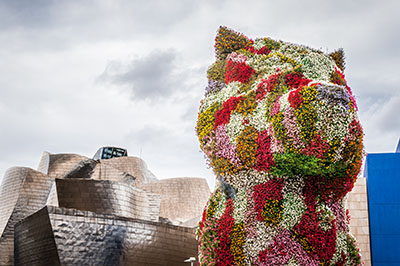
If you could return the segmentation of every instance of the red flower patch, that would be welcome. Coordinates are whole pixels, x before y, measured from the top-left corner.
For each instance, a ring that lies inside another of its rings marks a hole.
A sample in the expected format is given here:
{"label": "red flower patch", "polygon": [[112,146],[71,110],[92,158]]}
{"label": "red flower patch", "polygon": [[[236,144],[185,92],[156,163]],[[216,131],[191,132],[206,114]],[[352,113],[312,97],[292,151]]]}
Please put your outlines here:
{"label": "red flower patch", "polygon": [[321,139],[320,135],[318,134],[317,134],[316,138],[311,140],[310,144],[304,149],[303,149],[302,153],[305,155],[309,155],[314,156],[321,159],[324,157],[324,153],[328,151],[329,149],[329,145],[325,140]]}
{"label": "red flower patch", "polygon": [[295,72],[291,72],[291,73],[286,74],[284,78],[286,84],[290,89],[297,88],[305,86],[311,82],[311,80],[304,77],[302,73]]}
{"label": "red flower patch", "polygon": [[270,148],[271,146],[271,138],[268,134],[266,129],[265,131],[259,132],[258,133],[257,143],[258,147],[256,154],[256,156],[255,169],[259,171],[270,171],[271,166],[275,166],[273,159]]}
{"label": "red flower patch", "polygon": [[217,111],[215,114],[215,119],[214,128],[216,128],[220,125],[229,123],[231,114],[236,108],[238,104],[243,98],[242,96],[238,97],[232,97],[223,103],[222,109]]}
{"label": "red flower patch", "polygon": [[268,55],[270,52],[270,50],[265,46],[261,47],[263,48],[258,49],[258,50],[253,47],[254,46],[248,46],[250,47],[246,47],[245,49],[250,52],[254,54],[264,54]]}
{"label": "red flower patch", "polygon": [[305,250],[310,253],[315,255],[319,261],[323,261],[330,262],[336,250],[336,227],[335,222],[331,222],[331,229],[327,231],[323,231],[319,226],[318,216],[314,208],[309,208],[303,215],[301,220],[299,224],[294,227],[294,232],[296,232],[296,237],[302,239],[300,242]]}
{"label": "red flower patch", "polygon": [[267,79],[262,79],[260,83],[258,84],[256,92],[256,100],[262,100],[265,96],[267,92],[271,92],[272,91],[276,88],[279,83],[280,74],[274,74],[276,75],[272,75]]}
{"label": "red flower patch", "polygon": [[298,90],[291,91],[289,94],[288,100],[290,104],[290,106],[294,109],[296,109],[300,107],[303,101],[303,99],[300,93],[300,89],[296,89]]}
{"label": "red flower patch", "polygon": [[226,68],[225,83],[228,84],[233,81],[238,81],[244,83],[248,82],[250,78],[250,77],[255,71],[249,66],[244,63],[240,63],[231,61],[228,61]]}
{"label": "red flower patch", "polygon": [[281,201],[283,198],[282,191],[283,185],[283,181],[280,179],[274,179],[265,183],[254,186],[253,197],[255,204],[255,209],[257,213],[257,219],[260,221],[264,221],[264,216],[263,218],[262,213],[265,204],[266,204],[267,200],[276,200]]}
{"label": "red flower patch", "polygon": [[233,229],[234,225],[234,220],[232,216],[233,210],[233,202],[231,198],[226,202],[226,206],[224,214],[221,217],[218,222],[218,232],[219,246],[216,251],[216,266],[229,266],[233,265],[233,257],[230,250],[231,242],[230,235]]}

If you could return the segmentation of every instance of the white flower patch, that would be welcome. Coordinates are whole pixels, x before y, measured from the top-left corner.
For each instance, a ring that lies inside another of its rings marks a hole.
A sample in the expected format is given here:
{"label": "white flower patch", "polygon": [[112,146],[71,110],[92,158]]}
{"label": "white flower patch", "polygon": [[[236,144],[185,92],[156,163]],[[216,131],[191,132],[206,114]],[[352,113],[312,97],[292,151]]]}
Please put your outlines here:
{"label": "white flower patch", "polygon": [[331,223],[335,218],[335,216],[332,210],[325,204],[321,202],[316,207],[316,212],[318,213],[318,217],[321,222],[319,224],[320,228],[325,231],[327,231],[331,229]]}
{"label": "white flower patch", "polygon": [[241,114],[237,113],[232,113],[230,118],[230,122],[226,125],[226,132],[229,138],[231,144],[237,145],[236,144],[236,139],[241,133],[244,129],[245,127],[242,122],[243,121],[243,117]]}
{"label": "white flower patch", "polygon": [[347,243],[347,237],[346,233],[338,231],[337,233],[336,242],[336,250],[332,257],[331,264],[333,265],[340,261],[342,252],[346,257],[348,256]]}
{"label": "white flower patch", "polygon": [[241,189],[238,189],[237,194],[236,192],[235,199],[233,204],[234,210],[233,208],[233,213],[232,215],[234,219],[236,224],[243,222],[244,222],[245,218],[245,215],[247,207],[247,198],[245,190]]}
{"label": "white flower patch", "polygon": [[344,138],[348,135],[348,128],[353,118],[352,114],[347,114],[346,110],[344,106],[340,104],[333,105],[329,105],[326,101],[322,100],[320,104],[316,105],[317,120],[315,124],[317,130],[323,133],[328,141],[331,141],[336,138],[342,142]]}
{"label": "white flower patch", "polygon": [[289,92],[281,96],[279,100],[280,106],[280,112],[284,111],[285,110],[290,107],[290,104],[288,100],[289,94]]}
{"label": "white flower patch", "polygon": [[330,81],[331,74],[335,69],[335,64],[329,56],[324,54],[311,51],[303,57],[301,61],[303,73],[306,78],[316,80],[322,80],[328,82]]}
{"label": "white flower patch", "polygon": [[293,57],[297,57],[300,55],[310,52],[314,51],[304,45],[296,44],[288,42],[282,42],[279,47],[279,52],[286,55],[287,56]]}
{"label": "white flower patch", "polygon": [[275,177],[270,173],[262,171],[258,171],[254,169],[249,169],[247,170],[243,170],[236,173],[232,175],[226,175],[224,176],[226,181],[230,184],[235,187],[239,187],[245,190],[249,189],[257,185],[268,182],[269,181]]}
{"label": "white flower patch", "polygon": [[214,216],[215,218],[220,219],[224,212],[225,212],[226,206],[226,202],[227,202],[226,198],[222,193],[218,200],[218,203],[215,207],[215,211]]}
{"label": "white flower patch", "polygon": [[305,185],[305,183],[304,178],[303,178],[299,176],[294,176],[296,177],[288,177],[284,178],[285,181],[285,185],[282,190],[282,193],[285,194],[289,193],[293,193],[301,195],[303,194],[302,192]]}
{"label": "white flower patch", "polygon": [[209,93],[201,103],[200,112],[203,112],[213,105],[215,103],[219,103],[221,104],[233,96],[235,96],[238,94],[239,86],[240,82],[234,81],[236,82],[231,82],[227,85],[226,85],[218,92]]}
{"label": "white flower patch", "polygon": [[266,100],[261,100],[263,101],[259,102],[253,113],[253,115],[248,117],[251,126],[252,126],[258,131],[263,131],[269,128],[270,124],[267,120],[269,113],[267,116],[266,112],[267,112]]}
{"label": "white flower patch", "polygon": [[276,236],[282,232],[280,228],[278,227],[267,227],[264,222],[257,221],[256,228],[257,233],[257,237],[251,239],[246,237],[246,241],[243,248],[244,248],[244,254],[248,257],[257,258],[260,251],[265,250],[272,241],[274,238]]}
{"label": "white flower patch", "polygon": [[253,68],[256,72],[262,72],[266,73],[266,77],[276,73],[276,71],[278,68],[282,70],[291,69],[294,67],[291,64],[287,62],[283,63],[277,53],[272,52],[268,55],[257,55],[257,54],[250,58],[246,61],[246,64]]}
{"label": "white flower patch", "polygon": [[286,266],[299,266],[300,265],[294,257],[293,257],[287,262]]}
{"label": "white flower patch", "polygon": [[254,48],[258,50],[265,46],[266,44],[266,43],[263,38],[258,38],[260,39],[255,39],[253,46]]}
{"label": "white flower patch", "polygon": [[283,214],[282,212],[283,219],[280,223],[281,226],[286,229],[290,229],[300,222],[301,219],[303,214],[306,209],[306,205],[305,205],[303,196],[300,195],[302,194],[297,194],[292,192],[288,192],[290,193],[285,194],[283,200]]}

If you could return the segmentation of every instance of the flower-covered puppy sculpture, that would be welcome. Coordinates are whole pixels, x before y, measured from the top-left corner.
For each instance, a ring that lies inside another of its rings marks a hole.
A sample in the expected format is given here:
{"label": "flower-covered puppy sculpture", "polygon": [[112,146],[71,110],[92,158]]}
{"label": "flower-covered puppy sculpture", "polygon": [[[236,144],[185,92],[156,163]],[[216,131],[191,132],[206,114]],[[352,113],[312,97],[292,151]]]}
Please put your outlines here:
{"label": "flower-covered puppy sculpture", "polygon": [[200,265],[360,265],[361,260],[355,240],[349,233],[348,215],[344,206],[345,196],[352,188],[360,170],[363,154],[363,131],[356,114],[357,106],[351,91],[344,77],[344,58],[342,50],[329,54],[304,46],[265,38],[252,40],[225,27],[220,27],[215,40],[216,61],[208,69],[208,83],[205,96],[201,102],[196,129],[200,145],[217,177],[217,187],[207,203],[198,231]]}

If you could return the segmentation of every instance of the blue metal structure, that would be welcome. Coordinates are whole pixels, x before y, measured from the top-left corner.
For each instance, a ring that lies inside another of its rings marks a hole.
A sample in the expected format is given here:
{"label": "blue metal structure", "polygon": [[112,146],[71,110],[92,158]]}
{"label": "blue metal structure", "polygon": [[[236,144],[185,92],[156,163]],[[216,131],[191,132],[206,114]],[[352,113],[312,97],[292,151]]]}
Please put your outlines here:
{"label": "blue metal structure", "polygon": [[400,154],[398,145],[396,153],[368,154],[365,169],[365,175],[367,178],[367,185],[369,212],[370,238],[371,248],[371,255],[372,265],[377,266],[400,266]]}

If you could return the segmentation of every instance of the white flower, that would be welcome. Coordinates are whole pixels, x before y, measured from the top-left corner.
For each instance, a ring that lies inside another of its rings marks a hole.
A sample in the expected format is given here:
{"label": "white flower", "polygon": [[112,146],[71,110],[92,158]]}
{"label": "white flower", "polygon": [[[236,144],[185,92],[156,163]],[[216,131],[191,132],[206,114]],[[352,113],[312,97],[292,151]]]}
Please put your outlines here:
{"label": "white flower", "polygon": [[215,205],[215,210],[214,217],[218,219],[220,219],[224,212],[225,212],[226,204],[226,197],[223,195],[222,195],[218,198],[218,202],[216,206]]}
{"label": "white flower", "polygon": [[262,47],[266,45],[266,44],[263,38],[258,38],[260,39],[256,39],[254,42],[253,47],[258,50],[262,48]]}
{"label": "white flower", "polygon": [[226,125],[226,132],[229,138],[231,144],[237,145],[236,144],[236,139],[241,133],[244,129],[245,127],[242,123],[243,117],[241,114],[237,113],[232,113],[230,118],[230,122]]}
{"label": "white flower", "polygon": [[201,103],[200,112],[204,112],[206,110],[215,103],[219,103],[221,104],[227,100],[231,97],[237,95],[237,93],[239,89],[239,82],[231,82],[227,85],[226,85],[218,92],[209,93]]}
{"label": "white flower", "polygon": [[283,111],[287,109],[290,105],[288,100],[289,94],[289,92],[281,96],[279,100],[280,106],[280,111]]}
{"label": "white flower", "polygon": [[299,194],[291,192],[284,194],[283,203],[283,214],[282,212],[283,219],[280,223],[280,224],[283,228],[290,229],[300,222],[302,215],[306,209],[306,206],[304,202],[304,198]]}
{"label": "white flower", "polygon": [[246,210],[247,208],[247,199],[246,195],[245,190],[241,189],[238,189],[237,194],[236,192],[235,199],[233,205],[234,208],[233,213],[232,215],[235,221],[235,223],[239,223],[244,222]]}
{"label": "white flower", "polygon": [[322,53],[311,52],[302,58],[301,62],[302,66],[303,74],[306,78],[314,80],[322,80],[328,82],[330,81],[331,74],[335,69],[335,64],[329,56]]}
{"label": "white flower", "polygon": [[259,102],[253,113],[253,115],[248,118],[251,126],[252,125],[257,131],[263,131],[269,128],[270,124],[267,120],[268,116],[267,111],[266,100],[261,100],[263,101]]}

